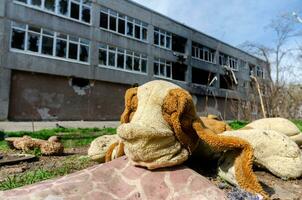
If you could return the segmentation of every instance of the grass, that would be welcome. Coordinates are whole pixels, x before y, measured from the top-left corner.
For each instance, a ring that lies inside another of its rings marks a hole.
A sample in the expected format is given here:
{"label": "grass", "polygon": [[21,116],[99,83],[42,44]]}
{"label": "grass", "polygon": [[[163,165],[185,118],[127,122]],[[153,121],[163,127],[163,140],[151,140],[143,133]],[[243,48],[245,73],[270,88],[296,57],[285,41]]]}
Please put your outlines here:
{"label": "grass", "polygon": [[[21,137],[25,135],[27,135],[33,138],[43,139],[46,140],[50,137],[55,135],[60,136],[62,142],[65,148],[78,147],[89,145],[94,139],[100,136],[105,135],[109,135],[117,133],[115,128],[105,128],[101,129],[97,128],[56,128],[54,129],[47,129],[34,132],[18,131],[20,132],[5,132],[5,134],[9,137]],[[0,141],[0,151],[4,152],[8,150],[9,147],[7,145],[5,141]]]}
{"label": "grass", "polygon": [[51,169],[47,169],[41,168],[31,171],[26,172],[22,174],[8,176],[4,181],[0,182],[0,190],[7,190],[12,189],[26,185],[32,184],[38,182],[60,176],[66,175],[75,171],[76,171],[87,168],[90,164],[90,160],[86,157],[73,156],[69,156],[62,161],[63,165],[56,167],[52,167]]}

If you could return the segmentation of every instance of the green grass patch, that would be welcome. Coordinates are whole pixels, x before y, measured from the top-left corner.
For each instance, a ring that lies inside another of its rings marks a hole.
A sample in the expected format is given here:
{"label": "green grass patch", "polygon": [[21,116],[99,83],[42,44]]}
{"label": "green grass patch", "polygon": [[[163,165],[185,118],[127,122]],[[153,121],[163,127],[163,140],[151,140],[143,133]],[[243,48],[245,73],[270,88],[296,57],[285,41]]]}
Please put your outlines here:
{"label": "green grass patch", "polygon": [[237,121],[233,121],[229,123],[230,127],[235,130],[237,130],[241,128],[242,128],[248,124],[248,122],[246,121],[239,121],[235,120]]}
{"label": "green grass patch", "polygon": [[293,123],[295,123],[297,127],[298,127],[301,132],[302,132],[302,120],[293,120]]}
{"label": "green grass patch", "polygon": [[[25,135],[27,135],[33,138],[35,138],[47,140],[49,137],[54,136],[59,136],[65,148],[78,147],[89,145],[94,139],[98,137],[103,135],[107,135],[116,134],[116,129],[114,128],[105,128],[101,129],[97,128],[57,128],[53,129],[47,129],[34,132],[23,131],[15,132],[5,132],[5,134],[9,137],[22,137]],[[7,151],[9,148],[5,141],[0,141],[0,151]],[[36,154],[39,155],[39,152],[32,152],[36,155]]]}
{"label": "green grass patch", "polygon": [[49,179],[61,176],[66,175],[75,171],[76,171],[87,168],[90,164],[91,160],[86,157],[70,156],[63,161],[62,160],[62,165],[58,167],[54,167],[50,169],[47,169],[41,168],[31,171],[26,172],[22,174],[8,176],[4,181],[0,182],[0,190],[7,190],[12,189],[26,185],[32,184],[38,182]]}

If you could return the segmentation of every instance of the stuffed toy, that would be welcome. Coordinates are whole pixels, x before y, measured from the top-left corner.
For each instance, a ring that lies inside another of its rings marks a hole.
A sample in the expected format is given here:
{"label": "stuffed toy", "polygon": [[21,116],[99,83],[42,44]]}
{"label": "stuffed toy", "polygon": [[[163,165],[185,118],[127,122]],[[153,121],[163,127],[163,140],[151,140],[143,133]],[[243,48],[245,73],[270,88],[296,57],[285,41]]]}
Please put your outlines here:
{"label": "stuffed toy", "polygon": [[205,126],[213,131],[218,134],[219,134],[225,131],[229,131],[232,130],[230,126],[226,123],[224,121],[220,121],[217,116],[213,115],[209,115],[206,117],[200,117],[201,120]]}
{"label": "stuffed toy", "polygon": [[[268,170],[273,174],[283,179],[291,179],[300,177],[302,174],[302,152],[294,141],[293,141],[287,136],[276,131],[272,130],[251,129],[249,130],[226,131],[221,135],[228,136],[233,136],[238,137],[247,141],[252,145],[254,152],[254,164],[259,166]],[[235,179],[234,162],[236,157],[233,156],[238,152],[235,151],[231,152],[227,152],[220,158],[220,162],[218,170],[218,175],[229,182],[235,185],[239,185],[238,184]]]}
{"label": "stuffed toy", "polygon": [[246,125],[243,129],[254,129],[271,130],[276,131],[283,134],[287,135],[289,138],[295,142],[300,146],[302,146],[302,134],[298,128],[294,123],[289,120],[282,118],[263,118],[265,119],[260,119],[252,122]]}
{"label": "stuffed toy", "polygon": [[32,150],[38,147],[41,151],[42,155],[49,155],[47,156],[54,155],[59,155],[63,154],[64,148],[63,144],[61,143],[60,142],[57,136],[53,136],[48,139],[47,141],[45,140],[38,139],[32,138],[28,136],[25,136],[21,137],[13,137],[4,139],[9,143],[10,147],[27,152],[27,151]]}
{"label": "stuffed toy", "polygon": [[[169,82],[157,80],[146,83],[140,87],[128,89],[125,95],[125,109],[121,117],[121,124],[116,131],[121,141],[111,145],[106,154],[106,162],[125,153],[134,165],[153,169],[174,166],[183,163],[194,151],[198,145],[200,140],[208,145],[217,152],[221,152],[229,150],[234,150],[238,152],[235,161],[235,179],[239,186],[248,191],[255,194],[260,194],[266,198],[269,198],[262,188],[252,170],[253,154],[253,148],[248,142],[238,137],[230,136],[222,136],[207,128],[202,121],[197,115],[191,95],[186,91],[178,86]],[[207,162],[201,160],[200,163]]]}

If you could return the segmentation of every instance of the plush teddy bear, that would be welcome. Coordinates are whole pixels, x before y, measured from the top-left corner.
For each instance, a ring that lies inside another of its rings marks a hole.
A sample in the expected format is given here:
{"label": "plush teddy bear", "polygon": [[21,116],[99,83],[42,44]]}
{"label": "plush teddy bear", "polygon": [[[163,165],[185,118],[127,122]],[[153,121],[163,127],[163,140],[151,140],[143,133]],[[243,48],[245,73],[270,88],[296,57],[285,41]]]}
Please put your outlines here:
{"label": "plush teddy bear", "polygon": [[200,140],[208,145],[217,152],[221,152],[229,150],[235,150],[238,152],[235,162],[235,174],[236,180],[239,186],[250,192],[260,194],[267,199],[267,195],[262,188],[252,170],[253,154],[253,148],[247,141],[233,136],[222,136],[207,128],[196,113],[195,107],[191,96],[187,91],[172,83],[165,81],[156,80],[147,83],[137,88],[132,88],[127,91],[125,97],[125,109],[121,117],[121,125],[117,128],[117,133],[120,139],[119,143],[112,144],[106,154],[106,162],[122,154],[120,148],[123,148],[126,155],[134,165],[145,167],[149,169],[154,169],[178,165],[186,161],[194,151],[198,145]]}
{"label": "plush teddy bear", "polygon": [[4,139],[9,143],[10,148],[11,147],[20,150],[25,151],[32,150],[36,148],[40,148],[42,155],[60,155],[64,152],[64,147],[62,143],[60,143],[59,138],[56,136],[51,136],[47,141],[45,140],[38,139],[32,138],[29,136],[24,136],[22,137],[13,137]]}

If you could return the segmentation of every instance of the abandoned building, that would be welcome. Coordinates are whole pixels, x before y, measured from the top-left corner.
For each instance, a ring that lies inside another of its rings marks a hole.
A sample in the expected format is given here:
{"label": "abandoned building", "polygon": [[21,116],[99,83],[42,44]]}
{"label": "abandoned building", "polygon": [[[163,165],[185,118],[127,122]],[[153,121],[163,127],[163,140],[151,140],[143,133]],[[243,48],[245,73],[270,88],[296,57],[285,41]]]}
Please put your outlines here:
{"label": "abandoned building", "polygon": [[[140,85],[155,79],[169,80],[188,90],[192,95],[199,113],[204,114],[209,113],[219,115],[226,119],[235,118],[238,114],[236,102],[249,100],[250,87],[251,83],[250,75],[254,74],[260,80],[267,80],[266,65],[264,61],[245,52],[136,3],[128,0],[0,0],[0,120],[24,121],[39,120],[118,120],[123,110],[124,104],[124,92],[134,85]],[[230,101],[234,102],[231,107]]]}

